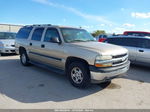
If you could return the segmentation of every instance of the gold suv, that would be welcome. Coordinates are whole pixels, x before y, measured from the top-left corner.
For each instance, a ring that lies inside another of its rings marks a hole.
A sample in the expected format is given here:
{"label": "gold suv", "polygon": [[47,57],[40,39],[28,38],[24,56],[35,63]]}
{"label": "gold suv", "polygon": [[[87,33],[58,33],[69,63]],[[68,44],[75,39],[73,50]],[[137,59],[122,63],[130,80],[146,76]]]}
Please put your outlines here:
{"label": "gold suv", "polygon": [[16,52],[20,54],[20,60],[23,66],[27,66],[30,64],[34,64],[39,66],[44,67],[61,74],[66,74],[72,85],[76,87],[82,88],[87,87],[91,83],[102,83],[110,81],[110,80],[121,76],[126,73],[129,68],[130,63],[128,60],[128,53],[127,49],[118,46],[105,43],[100,43],[95,40],[86,30],[77,28],[57,26],[51,25],[32,25],[30,26],[25,26],[21,28],[17,35],[16,40]]}

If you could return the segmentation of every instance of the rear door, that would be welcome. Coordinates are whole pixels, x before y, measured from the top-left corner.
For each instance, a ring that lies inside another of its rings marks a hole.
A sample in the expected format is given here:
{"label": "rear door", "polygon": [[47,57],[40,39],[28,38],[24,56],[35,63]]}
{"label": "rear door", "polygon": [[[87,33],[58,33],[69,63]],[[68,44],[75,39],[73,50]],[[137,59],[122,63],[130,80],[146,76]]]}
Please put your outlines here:
{"label": "rear door", "polygon": [[29,58],[33,61],[41,62],[42,60],[41,59],[41,55],[40,55],[42,51],[40,50],[42,50],[41,45],[41,40],[44,32],[44,28],[42,27],[38,27],[40,28],[35,28],[32,34],[30,41],[31,42],[27,44],[29,44]]}
{"label": "rear door", "polygon": [[138,44],[137,50],[138,52],[136,61],[140,63],[145,63],[150,64],[150,39],[139,39]]}

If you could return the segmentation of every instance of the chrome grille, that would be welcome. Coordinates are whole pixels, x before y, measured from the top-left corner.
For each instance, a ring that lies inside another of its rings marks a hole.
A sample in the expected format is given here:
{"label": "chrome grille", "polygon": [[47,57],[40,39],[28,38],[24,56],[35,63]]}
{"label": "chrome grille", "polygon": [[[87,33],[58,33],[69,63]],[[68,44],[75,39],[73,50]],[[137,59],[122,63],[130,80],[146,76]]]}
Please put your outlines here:
{"label": "chrome grille", "polygon": [[124,54],[113,56],[113,58],[121,58],[128,55],[126,54],[128,53]]}
{"label": "chrome grille", "polygon": [[113,61],[114,59],[113,63],[113,66],[117,66],[125,64],[128,60],[128,54],[126,53],[127,54],[122,54],[113,56]]}

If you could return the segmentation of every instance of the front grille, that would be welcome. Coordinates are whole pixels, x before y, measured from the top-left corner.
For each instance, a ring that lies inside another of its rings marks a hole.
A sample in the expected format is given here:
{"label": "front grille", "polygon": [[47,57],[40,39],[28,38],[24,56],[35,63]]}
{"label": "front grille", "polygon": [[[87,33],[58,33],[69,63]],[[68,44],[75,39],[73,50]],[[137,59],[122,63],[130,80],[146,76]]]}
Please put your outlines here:
{"label": "front grille", "polygon": [[113,56],[113,58],[121,58],[128,55],[126,54],[128,53],[124,54]]}
{"label": "front grille", "polygon": [[127,54],[122,54],[113,56],[113,61],[114,59],[113,66],[119,66],[125,64],[128,60],[128,54],[126,53]]}

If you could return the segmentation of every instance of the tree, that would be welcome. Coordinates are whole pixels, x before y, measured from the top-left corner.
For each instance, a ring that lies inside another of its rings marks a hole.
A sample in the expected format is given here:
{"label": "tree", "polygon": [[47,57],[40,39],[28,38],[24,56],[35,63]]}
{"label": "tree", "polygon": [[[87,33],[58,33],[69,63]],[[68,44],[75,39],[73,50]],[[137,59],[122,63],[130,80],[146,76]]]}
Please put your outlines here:
{"label": "tree", "polygon": [[107,33],[103,30],[97,30],[95,31],[91,34],[95,37],[99,35],[102,35]]}

